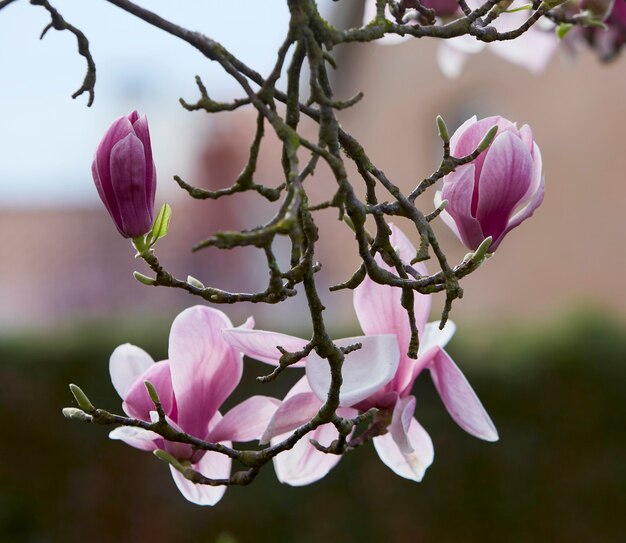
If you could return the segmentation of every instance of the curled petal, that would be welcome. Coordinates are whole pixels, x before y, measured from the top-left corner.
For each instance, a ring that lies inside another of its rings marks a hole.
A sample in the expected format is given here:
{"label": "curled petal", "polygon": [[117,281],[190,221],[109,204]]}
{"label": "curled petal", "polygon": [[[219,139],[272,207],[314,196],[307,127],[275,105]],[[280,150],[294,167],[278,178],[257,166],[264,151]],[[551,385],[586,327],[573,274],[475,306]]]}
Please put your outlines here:
{"label": "curled petal", "polygon": [[153,209],[147,200],[146,168],[144,148],[138,137],[131,133],[115,144],[111,151],[110,160],[111,183],[120,214],[121,223],[115,222],[119,230],[125,237],[135,237],[147,233],[152,226],[153,218]]}
{"label": "curled petal", "polygon": [[[399,368],[388,387],[399,391],[408,385],[412,374],[415,361],[407,357],[410,338],[410,327],[407,313],[401,304],[401,290],[391,286],[377,284],[367,275],[362,283],[354,290],[353,302],[358,319],[364,333],[368,335],[387,334],[392,334],[396,335],[400,352]],[[402,260],[408,264],[416,253],[415,248],[399,228],[394,225],[390,225],[392,233],[390,237],[390,242]],[[414,293],[414,313],[418,330],[421,333],[426,323],[431,305],[431,296]],[[426,275],[427,271],[424,265],[420,263],[415,267],[419,273]],[[390,269],[377,254],[376,258],[379,265],[386,269]]]}
{"label": "curled petal", "polygon": [[114,220],[115,224],[121,224],[120,212],[116,200],[111,181],[110,162],[109,162],[111,150],[115,144],[133,132],[132,125],[127,117],[123,116],[114,121],[99,144],[95,154],[92,170],[97,190],[103,202]]}
{"label": "curled petal", "polygon": [[[393,377],[398,367],[400,354],[396,335],[390,335],[368,336],[342,339],[335,342],[338,347],[346,347],[360,343],[362,348],[346,354],[342,369],[343,382],[340,393],[340,406],[349,407],[365,399],[388,383]],[[306,367],[307,377],[312,390],[321,401],[325,401],[330,387],[331,377],[329,362],[313,352],[309,355]]]}
{"label": "curled petal", "polygon": [[[373,441],[376,450],[382,462],[386,464],[393,472],[402,477],[418,482],[422,480],[427,469],[432,463],[434,459],[434,450],[431,439],[428,434],[415,418],[411,417],[401,445],[397,443],[391,433],[375,437]],[[400,447],[406,450],[406,444],[410,446],[411,452],[403,452]]]}
{"label": "curled petal", "polygon": [[[249,357],[256,360],[277,366],[282,353],[277,348],[279,345],[289,352],[296,352],[301,350],[309,343],[303,339],[279,333],[239,327],[224,329],[222,333],[225,341],[234,348]],[[289,367],[304,367],[307,359],[303,359]]]}
{"label": "curled petal", "polygon": [[210,432],[209,441],[218,442],[228,440],[242,442],[259,439],[267,427],[279,406],[281,402],[274,398],[258,395],[250,398],[239,404],[226,413]]}
{"label": "curled petal", "polygon": [[316,415],[322,404],[319,398],[314,394],[310,392],[306,392],[296,394],[283,401],[272,417],[260,440],[262,444],[268,443],[274,437],[291,431],[306,423]]}
{"label": "curled petal", "polygon": [[146,169],[145,175],[146,183],[146,205],[153,210],[156,190],[156,170],[153,159],[149,129],[146,114],[140,117],[136,114],[137,119],[132,124],[134,132],[142,143],[144,148]]}
{"label": "curled petal", "polygon": [[497,239],[503,232],[515,207],[519,204],[531,185],[533,165],[532,157],[523,141],[516,135],[506,132],[497,136],[487,152],[482,171],[478,184],[478,201],[476,218],[480,223],[484,235]]}
{"label": "curled petal", "polygon": [[130,387],[144,371],[154,364],[152,357],[142,349],[131,344],[127,343],[116,348],[110,357],[109,368],[112,384],[122,399],[126,397],[127,392]]}
{"label": "curled petal", "polygon": [[419,339],[420,343],[419,350],[420,355],[435,347],[439,347],[444,348],[456,332],[456,326],[454,322],[448,319],[442,331],[439,328],[439,321],[430,322],[426,326],[423,333]]}
{"label": "curled petal", "polygon": [[[171,466],[169,466],[175,483],[179,490],[186,499],[194,504],[206,506],[213,506],[222,498],[226,490],[226,486],[213,486],[193,483],[184,477],[181,473]],[[230,477],[231,467],[232,462],[230,458],[222,454],[214,452],[206,452],[198,462],[192,465],[193,469],[205,476],[214,479],[225,479]],[[230,447],[230,441],[225,444]]]}
{"label": "curled petal", "polygon": [[486,441],[498,441],[498,433],[492,421],[466,378],[451,358],[443,349],[437,348],[437,351],[429,368],[431,372],[433,382],[448,412],[458,425],[468,433]]}
{"label": "curled petal", "polygon": [[443,41],[439,46],[437,50],[437,62],[443,74],[450,79],[455,79],[459,77],[467,60],[468,54],[458,48],[448,44],[452,39]]}
{"label": "curled petal", "polygon": [[408,437],[408,433],[415,410],[416,400],[414,396],[407,396],[398,400],[394,408],[392,415],[392,420],[388,430],[399,449],[403,455],[407,455],[415,451]]}
{"label": "curled petal", "polygon": [[121,426],[109,432],[109,438],[115,440],[120,440],[135,448],[146,451],[153,451],[162,446],[162,438],[158,434],[142,428],[137,428]]}
{"label": "curled petal", "polygon": [[155,410],[155,405],[149,395],[145,386],[145,381],[149,381],[155,388],[162,406],[166,414],[171,415],[174,408],[174,400],[169,363],[168,361],[163,361],[153,364],[129,387],[123,405],[125,412],[132,417],[144,420],[150,420],[150,412]]}
{"label": "curled petal", "polygon": [[442,214],[448,213],[454,220],[462,243],[471,248],[476,249],[485,238],[479,222],[472,214],[472,202],[474,190],[475,179],[474,175],[475,171],[473,164],[458,167],[456,171],[446,176],[441,195],[442,199],[448,200],[448,205]]}
{"label": "curled petal", "polygon": [[241,355],[223,340],[221,331],[225,328],[233,328],[230,320],[220,311],[202,306],[194,306],[184,311],[177,316],[172,325],[169,344],[170,366],[173,387],[178,409],[177,421],[184,431],[202,439],[208,434],[208,424],[224,401],[239,383],[242,374],[243,364]]}
{"label": "curled petal", "polygon": [[[311,445],[309,440],[314,439],[323,445],[328,445],[338,438],[338,432],[333,424],[329,423],[321,426],[298,441],[293,448],[280,453],[273,460],[277,477],[280,482],[295,486],[303,486],[314,482],[324,477],[341,459],[340,455],[329,454],[321,452]],[[338,409],[338,415],[347,418],[353,418],[358,414],[354,409]],[[284,434],[273,439],[272,444],[279,442],[290,434]]]}

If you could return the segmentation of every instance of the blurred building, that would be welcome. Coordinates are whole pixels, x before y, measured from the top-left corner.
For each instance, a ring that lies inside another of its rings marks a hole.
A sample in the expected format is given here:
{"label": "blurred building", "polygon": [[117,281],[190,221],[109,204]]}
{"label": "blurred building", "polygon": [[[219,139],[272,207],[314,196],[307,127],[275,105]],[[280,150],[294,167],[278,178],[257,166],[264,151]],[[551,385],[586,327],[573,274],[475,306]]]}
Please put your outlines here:
{"label": "blurred building", "polygon": [[[591,303],[626,315],[626,299],[619,287],[626,262],[626,217],[622,210],[626,197],[626,154],[622,152],[623,128],[626,124],[626,59],[602,66],[586,51],[574,58],[558,54],[544,75],[537,77],[486,52],[469,60],[461,77],[451,82],[441,74],[436,63],[436,40],[414,40],[395,46],[364,44],[344,46],[336,53],[340,66],[334,84],[339,98],[346,98],[361,90],[366,94],[361,104],[340,113],[343,126],[360,140],[374,161],[398,185],[407,192],[436,168],[441,151],[434,120],[441,113],[452,129],[474,113],[480,116],[500,114],[521,124],[528,122],[543,153],[546,182],[546,200],[535,216],[509,235],[495,256],[480,271],[464,280],[465,299],[456,306],[455,319],[487,320],[551,315],[577,303]],[[185,293],[141,286],[132,279],[132,270],[146,271],[142,263],[132,260],[132,249],[118,235],[102,207],[69,207],[61,208],[0,210],[0,228],[3,234],[0,270],[0,326],[4,328],[90,316],[153,312],[197,302]],[[214,201],[195,201],[170,188],[166,193],[174,208],[170,235],[159,243],[158,254],[168,270],[183,279],[189,273],[209,285],[241,291],[263,290],[267,277],[263,255],[253,247],[229,252],[210,249],[192,255],[190,246],[218,230],[253,227],[269,220],[277,208],[255,194],[237,195]],[[254,130],[255,113],[245,110],[189,125],[197,154],[184,179],[194,185],[215,189],[230,185],[244,166]],[[322,286],[344,281],[359,265],[350,230],[337,220],[336,210],[322,211],[322,240],[317,257],[323,266],[319,276]],[[271,134],[264,140],[256,180],[274,187],[282,182],[279,144]],[[317,174],[306,182],[314,203],[331,197],[335,183],[321,160]],[[353,318],[347,292],[328,299],[330,319],[337,324]],[[435,229],[452,262],[460,260],[466,251],[440,222]],[[271,307],[232,308],[237,318],[251,312],[270,316]],[[417,202],[427,212],[432,209],[433,188]],[[355,2],[353,21],[359,21],[361,5]],[[362,191],[357,173],[351,168],[352,182]],[[314,138],[314,127],[304,124],[304,130]],[[290,301],[288,306],[302,308],[302,301]],[[286,245],[280,250],[285,262],[288,254]],[[409,233],[411,225],[399,222]],[[161,186],[173,183],[161,178]]]}

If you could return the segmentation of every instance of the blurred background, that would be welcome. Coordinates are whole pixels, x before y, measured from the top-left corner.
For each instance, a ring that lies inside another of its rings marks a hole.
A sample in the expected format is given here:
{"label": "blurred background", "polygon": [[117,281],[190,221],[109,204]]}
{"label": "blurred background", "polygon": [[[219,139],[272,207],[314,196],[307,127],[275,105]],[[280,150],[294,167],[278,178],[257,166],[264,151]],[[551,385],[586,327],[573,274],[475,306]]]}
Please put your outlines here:
{"label": "blurred background", "polygon": [[[203,508],[187,503],[177,492],[166,468],[154,458],[107,438],[107,429],[65,422],[59,410],[73,402],[66,384],[79,383],[97,406],[119,411],[121,406],[108,377],[108,355],[122,342],[136,343],[158,359],[166,356],[169,323],[182,308],[198,302],[185,293],[144,287],[132,279],[132,270],[146,271],[116,230],[99,201],[89,174],[93,151],[112,120],[135,109],[148,114],[159,178],[157,205],[167,200],[175,208],[169,235],[159,243],[158,254],[166,268],[178,276],[193,275],[206,284],[241,291],[265,288],[264,258],[254,250],[189,252],[191,245],[221,229],[253,227],[271,218],[273,207],[255,196],[239,195],[216,202],[192,202],[171,179],[175,173],[193,185],[214,189],[230,185],[245,163],[255,121],[254,111],[210,115],[184,112],[177,99],[194,102],[198,96],[193,77],[200,74],[215,100],[240,97],[237,86],[190,47],[105,3],[58,0],[56,8],[89,37],[98,72],[95,104],[87,109],[84,97],[69,99],[84,77],[84,64],[69,33],[50,31],[41,43],[37,38],[49,19],[44,9],[19,1],[0,11],[0,423],[5,430],[0,443],[0,542],[138,541],[176,542],[451,542],[624,542],[626,499],[626,297],[623,292],[626,240],[624,127],[626,123],[626,58],[602,66],[589,51],[561,47],[542,75],[534,75],[485,51],[470,58],[458,79],[447,80],[436,65],[437,42],[417,39],[393,46],[353,45],[338,48],[334,86],[342,99],[364,90],[365,99],[342,115],[342,124],[362,142],[373,161],[407,191],[436,168],[441,151],[434,120],[441,113],[453,130],[471,115],[500,115],[531,127],[543,154],[547,188],[545,202],[532,219],[512,232],[484,268],[464,280],[465,297],[452,311],[459,330],[449,349],[474,386],[501,433],[498,444],[482,443],[463,433],[447,415],[426,375],[417,382],[417,416],[433,438],[437,459],[420,485],[395,477],[368,447],[346,457],[325,480],[304,489],[281,486],[268,467],[251,487],[230,489],[217,508]],[[210,35],[262,74],[270,71],[289,18],[283,0],[242,0],[236,3],[153,0],[143,3],[164,17]],[[322,286],[341,282],[356,268],[357,254],[349,232],[332,211],[323,212],[320,251]],[[225,308],[236,325],[252,313],[259,328],[310,335],[301,295],[281,308],[243,305]],[[336,337],[359,333],[349,294],[326,294],[327,319]],[[356,25],[362,18],[362,1],[319,1],[324,14],[340,26]],[[265,138],[256,181],[275,186],[281,182],[277,141]],[[253,379],[267,368],[251,361],[233,403],[259,390]],[[440,223],[435,230],[451,260],[461,260],[466,250]],[[312,199],[322,201],[332,194],[333,180],[321,166],[312,184]],[[260,392],[282,396],[297,377],[290,375]],[[417,203],[430,212],[432,193]]]}

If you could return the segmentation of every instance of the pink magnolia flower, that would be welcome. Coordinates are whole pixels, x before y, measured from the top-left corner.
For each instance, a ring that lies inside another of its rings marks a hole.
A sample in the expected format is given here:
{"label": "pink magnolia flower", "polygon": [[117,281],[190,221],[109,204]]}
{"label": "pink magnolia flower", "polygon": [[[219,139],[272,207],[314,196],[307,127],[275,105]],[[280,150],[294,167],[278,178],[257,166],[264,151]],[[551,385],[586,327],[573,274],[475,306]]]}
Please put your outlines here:
{"label": "pink magnolia flower", "polygon": [[461,157],[472,153],[485,135],[496,124],[499,128],[497,134],[488,149],[472,162],[458,167],[455,171],[444,177],[443,189],[435,194],[435,205],[439,206],[444,199],[449,203],[440,216],[468,248],[475,250],[486,237],[494,238],[488,251],[494,252],[506,234],[532,215],[544,198],[544,183],[541,154],[528,124],[518,129],[515,124],[501,117],[489,117],[478,121],[474,115],[456,130],[450,141],[451,155]]}
{"label": "pink magnolia flower", "polygon": [[154,203],[156,188],[156,171],[153,159],[148,124],[145,115],[140,117],[136,110],[129,115],[121,117],[112,123],[97,148],[92,165],[92,175],[99,195],[122,236],[132,238],[145,234],[151,229],[154,219]]}
{"label": "pink magnolia flower", "polygon": [[[477,54],[485,48],[508,61],[523,67],[534,73],[542,73],[551,59],[558,46],[558,39],[550,29],[545,28],[540,20],[521,36],[514,40],[487,43],[476,40],[473,36],[461,36],[450,39],[441,40],[437,54],[437,59],[441,70],[447,77],[454,78],[459,76],[469,55]],[[527,11],[504,13],[491,24],[501,32],[515,29],[524,24],[529,15]],[[366,0],[364,12],[364,24],[369,23],[376,14],[376,0]],[[410,36],[399,36],[391,34],[377,41],[378,44],[392,45],[411,38]],[[432,6],[440,16],[452,16],[456,13],[439,7],[441,2],[434,1]],[[468,4],[473,10],[483,3],[479,0],[468,0]],[[516,0],[509,9],[513,9],[524,4],[523,0]],[[461,12],[457,9],[456,14],[462,16]],[[391,19],[389,9],[386,16]]]}
{"label": "pink magnolia flower", "polygon": [[[242,373],[242,355],[222,340],[221,329],[233,327],[231,321],[220,311],[202,306],[196,306],[185,310],[177,316],[172,325],[169,340],[169,360],[155,362],[144,350],[129,344],[122,345],[113,352],[110,361],[110,372],[113,385],[123,400],[123,409],[131,417],[147,421],[155,420],[155,407],[143,383],[150,381],[157,391],[169,423],[174,427],[198,438],[230,446],[231,441],[247,441],[259,438],[279,405],[279,400],[263,396],[254,396],[239,404],[222,416],[218,410],[240,381]],[[223,454],[192,449],[190,445],[166,441],[156,433],[143,429],[121,426],[110,432],[110,438],[121,440],[136,448],[148,451],[163,449],[171,454],[182,463],[211,478],[226,478],[230,475],[231,459]],[[225,493],[225,488],[193,484],[174,468],[170,467],[176,485],[186,499],[199,505],[215,505]]]}
{"label": "pink magnolia flower", "polygon": [[[455,331],[451,322],[441,332],[435,323],[425,324],[430,308],[430,297],[416,294],[414,310],[419,332],[420,346],[417,360],[406,356],[410,339],[410,329],[406,312],[401,306],[400,289],[380,285],[367,278],[354,292],[354,304],[358,319],[366,336],[359,339],[394,336],[399,346],[399,362],[392,378],[369,394],[352,395],[341,404],[346,411],[340,416],[353,417],[356,412],[376,407],[391,418],[387,433],[374,438],[374,445],[382,461],[398,475],[420,482],[434,457],[432,442],[424,429],[413,416],[417,400],[410,393],[416,379],[424,369],[428,369],[441,398],[453,419],[465,430],[475,436],[488,441],[498,440],[497,431],[473,390],[461,372],[443,348]],[[281,438],[285,434],[309,420],[319,409],[328,388],[328,381],[321,380],[309,367],[318,363],[313,353],[305,362],[308,381],[302,380],[290,391],[272,419],[262,439]],[[322,453],[302,440],[295,448],[274,458],[275,467],[280,480],[293,485],[309,484],[323,477],[339,461],[340,457]],[[251,357],[275,365],[280,357],[275,345],[296,350],[303,347],[304,341],[279,334],[253,330],[232,329],[223,331],[227,341]],[[408,263],[415,254],[415,248],[397,227],[392,226],[391,242],[402,259]],[[312,437],[325,445],[337,437],[337,432],[332,425],[325,425]],[[360,361],[363,371],[362,380],[366,379],[369,368],[377,364],[372,354]],[[354,388],[354,376],[344,371],[344,386],[350,389]],[[377,254],[378,265],[389,269]],[[421,274],[427,272],[421,263],[417,268]]]}
{"label": "pink magnolia flower", "polygon": [[[626,43],[626,0],[614,0],[606,18],[604,19],[605,29],[599,28],[582,28],[578,31],[602,60],[610,60],[616,57],[622,48]],[[586,9],[599,8],[598,4],[603,5],[607,3],[587,1],[580,6]]]}

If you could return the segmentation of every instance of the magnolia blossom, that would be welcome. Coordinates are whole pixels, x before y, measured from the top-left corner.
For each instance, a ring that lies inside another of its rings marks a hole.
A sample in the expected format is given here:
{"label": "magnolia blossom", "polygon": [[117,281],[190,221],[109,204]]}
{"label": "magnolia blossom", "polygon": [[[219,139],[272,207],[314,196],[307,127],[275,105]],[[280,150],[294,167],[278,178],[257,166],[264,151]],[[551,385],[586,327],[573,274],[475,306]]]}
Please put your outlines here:
{"label": "magnolia blossom", "polygon": [[[552,31],[551,24],[540,21],[519,37],[513,40],[499,41],[487,43],[478,40],[472,36],[466,35],[448,39],[442,39],[438,49],[437,58],[440,68],[445,75],[451,78],[459,76],[469,55],[478,53],[486,48],[495,54],[507,60],[523,67],[534,73],[540,73],[544,71],[558,46],[558,40]],[[504,13],[491,24],[499,31],[503,32],[516,29],[525,23],[529,16],[529,11],[521,11],[512,13]],[[364,11],[364,24],[368,24],[376,14],[376,0],[366,0]],[[381,44],[392,45],[411,38],[411,36],[399,36],[390,34],[376,42]],[[432,6],[440,16],[454,15],[454,12],[437,10],[438,2],[434,1]],[[479,0],[468,0],[468,5],[473,9],[477,9],[483,3]],[[525,4],[524,0],[515,0],[508,9],[515,9]],[[392,19],[388,7],[386,13],[388,18]],[[463,16],[462,12],[456,10],[457,17]],[[416,24],[413,17],[408,24]]]}
{"label": "magnolia blossom", "polygon": [[[431,302],[429,296],[416,294],[414,310],[420,338],[418,358],[413,360],[406,355],[411,333],[405,309],[401,305],[401,291],[394,287],[379,285],[367,277],[354,293],[354,306],[361,326],[366,335],[357,339],[367,345],[365,340],[392,336],[399,347],[399,362],[392,377],[368,395],[351,393],[356,387],[365,390],[363,383],[377,373],[380,362],[361,350],[361,357],[352,359],[361,366],[362,373],[357,375],[353,367],[345,366],[343,371],[344,387],[348,392],[343,397],[344,418],[375,407],[390,419],[386,434],[374,437],[374,445],[382,461],[398,475],[419,482],[434,458],[432,442],[424,429],[413,416],[417,399],[410,394],[414,383],[423,369],[428,369],[441,398],[453,419],[470,434],[488,441],[498,440],[497,431],[467,380],[443,348],[455,331],[450,321],[441,332],[436,323],[426,324]],[[298,365],[306,365],[308,381],[302,380],[290,391],[275,414],[262,439],[278,438],[309,420],[319,409],[328,389],[328,381],[319,378],[318,357],[313,353]],[[307,484],[322,478],[339,460],[339,456],[321,453],[309,444],[301,442],[293,449],[274,458],[275,467],[280,480],[293,485]],[[306,342],[297,338],[258,330],[231,329],[223,331],[227,341],[251,357],[275,365],[281,355],[275,346],[280,345],[289,350],[300,350]],[[403,261],[409,262],[415,254],[415,248],[399,229],[392,226],[391,242]],[[332,425],[324,425],[312,437],[324,445],[337,438],[337,432]],[[377,254],[376,260],[380,266],[390,270]],[[424,266],[419,264],[416,271],[426,274]]]}
{"label": "magnolia blossom", "polygon": [[441,215],[442,219],[468,248],[476,249],[485,238],[490,236],[494,239],[488,251],[494,252],[506,234],[532,215],[544,198],[544,183],[541,154],[528,124],[518,129],[515,124],[501,117],[491,117],[480,120],[473,116],[456,130],[450,140],[450,151],[453,156],[462,157],[472,153],[486,134],[496,124],[499,130],[489,148],[468,164],[457,167],[455,171],[444,177],[442,190],[435,194],[435,205],[439,206],[444,199],[449,201]]}
{"label": "magnolia blossom", "polygon": [[[203,440],[230,445],[232,441],[248,441],[259,438],[279,405],[279,401],[265,396],[254,396],[235,406],[223,416],[218,410],[240,381],[243,367],[242,356],[222,339],[221,329],[233,327],[231,321],[220,311],[202,306],[196,306],[182,311],[173,322],[169,339],[169,360],[155,362],[144,350],[129,344],[122,345],[113,352],[110,361],[110,372],[113,385],[123,400],[123,409],[129,416],[146,421],[154,421],[156,417],[155,407],[147,392],[144,382],[149,381],[155,387],[169,423],[173,427]],[[195,450],[187,444],[166,441],[156,433],[144,429],[122,426],[110,432],[110,438],[121,440],[134,447],[145,451],[165,450],[182,463],[211,478],[229,478],[231,469],[231,459],[220,453]],[[195,485],[174,468],[170,467],[176,485],[186,499],[199,505],[215,505],[225,493],[225,486]],[[243,326],[252,326],[250,321]]]}
{"label": "magnolia blossom", "polygon": [[606,18],[602,17],[604,22],[605,28],[580,28],[576,34],[580,33],[588,43],[596,52],[601,59],[608,60],[615,58],[626,43],[626,0],[613,0],[613,2],[593,2],[589,1],[582,3],[581,7],[594,11],[593,7],[599,10],[603,6],[610,8],[606,10]]}
{"label": "magnolia blossom", "polygon": [[150,231],[154,218],[154,203],[156,188],[156,171],[153,159],[148,124],[145,115],[140,117],[137,111],[133,111],[130,115],[121,117],[112,123],[99,144],[92,165],[92,175],[99,195],[120,233],[127,238],[138,237]]}

